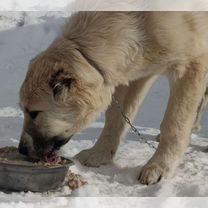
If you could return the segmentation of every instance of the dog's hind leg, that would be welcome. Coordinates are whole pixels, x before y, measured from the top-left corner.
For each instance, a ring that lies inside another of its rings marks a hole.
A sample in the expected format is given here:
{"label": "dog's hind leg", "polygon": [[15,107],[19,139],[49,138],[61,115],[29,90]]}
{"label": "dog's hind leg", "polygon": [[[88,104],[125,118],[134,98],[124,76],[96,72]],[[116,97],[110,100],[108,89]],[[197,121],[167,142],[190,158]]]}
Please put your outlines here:
{"label": "dog's hind leg", "polygon": [[197,109],[199,105],[206,87],[207,66],[206,59],[199,59],[201,60],[196,60],[186,67],[186,70],[182,76],[176,72],[178,71],[173,69],[176,74],[171,76],[172,83],[169,101],[168,105],[161,127],[160,143],[155,153],[148,163],[143,167],[139,176],[140,182],[144,184],[153,184],[159,181],[163,177],[167,178],[173,176],[174,173],[189,143],[189,139],[191,131],[194,121],[196,117]]}
{"label": "dog's hind leg", "polygon": [[[115,103],[113,101],[106,112],[106,119],[104,128],[97,142],[91,149],[85,150],[79,153],[76,157],[82,164],[89,166],[98,166],[104,164],[110,163],[117,150],[121,137],[124,137],[129,127],[122,116]],[[151,76],[134,81],[129,84],[129,86],[121,86],[117,87],[114,96],[119,103],[122,107],[125,114],[132,120],[133,120],[146,95],[156,78],[156,76]]]}

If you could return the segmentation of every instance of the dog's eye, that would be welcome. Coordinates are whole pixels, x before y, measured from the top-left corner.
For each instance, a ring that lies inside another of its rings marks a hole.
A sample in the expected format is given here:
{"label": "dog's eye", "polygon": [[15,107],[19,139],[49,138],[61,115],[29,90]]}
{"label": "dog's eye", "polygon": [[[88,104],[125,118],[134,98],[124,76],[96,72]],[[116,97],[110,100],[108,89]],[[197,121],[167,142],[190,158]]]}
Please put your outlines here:
{"label": "dog's eye", "polygon": [[66,88],[70,89],[74,81],[74,79],[70,78],[69,79],[65,79],[56,83],[50,83],[50,87],[51,86],[53,90],[53,94],[54,96],[58,95],[62,92],[64,88]]}
{"label": "dog's eye", "polygon": [[31,111],[29,112],[28,112],[30,116],[34,121],[38,115],[41,111]]}

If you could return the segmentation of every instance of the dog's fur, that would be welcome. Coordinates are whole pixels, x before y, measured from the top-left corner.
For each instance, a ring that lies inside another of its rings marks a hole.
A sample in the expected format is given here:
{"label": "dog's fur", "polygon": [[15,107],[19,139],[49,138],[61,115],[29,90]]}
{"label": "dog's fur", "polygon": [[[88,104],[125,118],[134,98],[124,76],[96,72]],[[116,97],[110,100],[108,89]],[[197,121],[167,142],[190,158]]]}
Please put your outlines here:
{"label": "dog's fur", "polygon": [[149,89],[159,74],[166,74],[170,83],[170,96],[167,108],[161,127],[160,143],[154,155],[142,169],[139,175],[139,182],[146,184],[152,184],[157,182],[163,177],[168,177],[173,175],[189,143],[189,137],[201,101],[206,88],[208,67],[208,13],[188,12],[80,12],[73,15],[64,27],[63,34],[54,41],[50,47],[35,58],[30,65],[27,75],[20,92],[20,101],[25,113],[24,127],[20,144],[20,150],[26,148],[30,157],[39,157],[50,152],[64,144],[71,136],[87,127],[96,117],[101,112],[107,110],[105,126],[97,142],[91,149],[82,151],[76,157],[81,163],[90,166],[96,166],[109,163],[115,154],[121,137],[125,135],[128,127],[113,103],[111,104],[113,94],[122,106],[126,115],[132,120],[143,101]]}

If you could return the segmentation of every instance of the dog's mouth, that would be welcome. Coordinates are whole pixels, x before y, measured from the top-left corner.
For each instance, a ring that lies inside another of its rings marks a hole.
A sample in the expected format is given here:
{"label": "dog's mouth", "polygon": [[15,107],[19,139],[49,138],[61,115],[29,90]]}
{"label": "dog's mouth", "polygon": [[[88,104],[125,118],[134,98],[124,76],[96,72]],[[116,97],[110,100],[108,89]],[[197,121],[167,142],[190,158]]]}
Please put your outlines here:
{"label": "dog's mouth", "polygon": [[53,145],[54,146],[48,146],[45,151],[44,151],[42,160],[47,163],[52,164],[56,164],[60,162],[61,160],[61,158],[58,153],[60,152],[58,150],[65,144],[70,140],[73,135],[71,136],[67,139],[61,139],[60,141],[60,139],[56,141]]}
{"label": "dog's mouth", "polygon": [[61,161],[61,157],[59,156],[58,151],[51,151],[51,152],[45,155],[42,156],[44,157],[40,160],[43,161],[45,163],[47,163],[51,165],[53,165],[57,164]]}

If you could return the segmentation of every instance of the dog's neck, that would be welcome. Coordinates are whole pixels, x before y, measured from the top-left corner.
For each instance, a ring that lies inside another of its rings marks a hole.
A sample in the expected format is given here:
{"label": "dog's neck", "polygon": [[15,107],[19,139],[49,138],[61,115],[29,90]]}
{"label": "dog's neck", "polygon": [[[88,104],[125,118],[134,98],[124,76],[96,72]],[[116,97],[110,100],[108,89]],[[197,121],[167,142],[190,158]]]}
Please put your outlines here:
{"label": "dog's neck", "polygon": [[[73,16],[72,17],[66,31],[63,32],[63,37],[73,42],[77,45],[77,49],[83,57],[103,78],[105,83],[111,85],[115,86],[128,84],[130,80],[131,81],[138,78],[138,66],[136,67],[135,61],[143,58],[142,55],[141,43],[142,41],[142,34],[138,33],[135,28],[133,22],[137,21],[133,15],[132,18],[126,17],[124,13],[123,14],[117,13],[117,15],[110,15],[110,13],[106,14],[105,12],[100,12],[98,13],[78,13]],[[98,19],[102,19],[102,25],[98,24]],[[141,63],[143,62],[141,59]]]}

